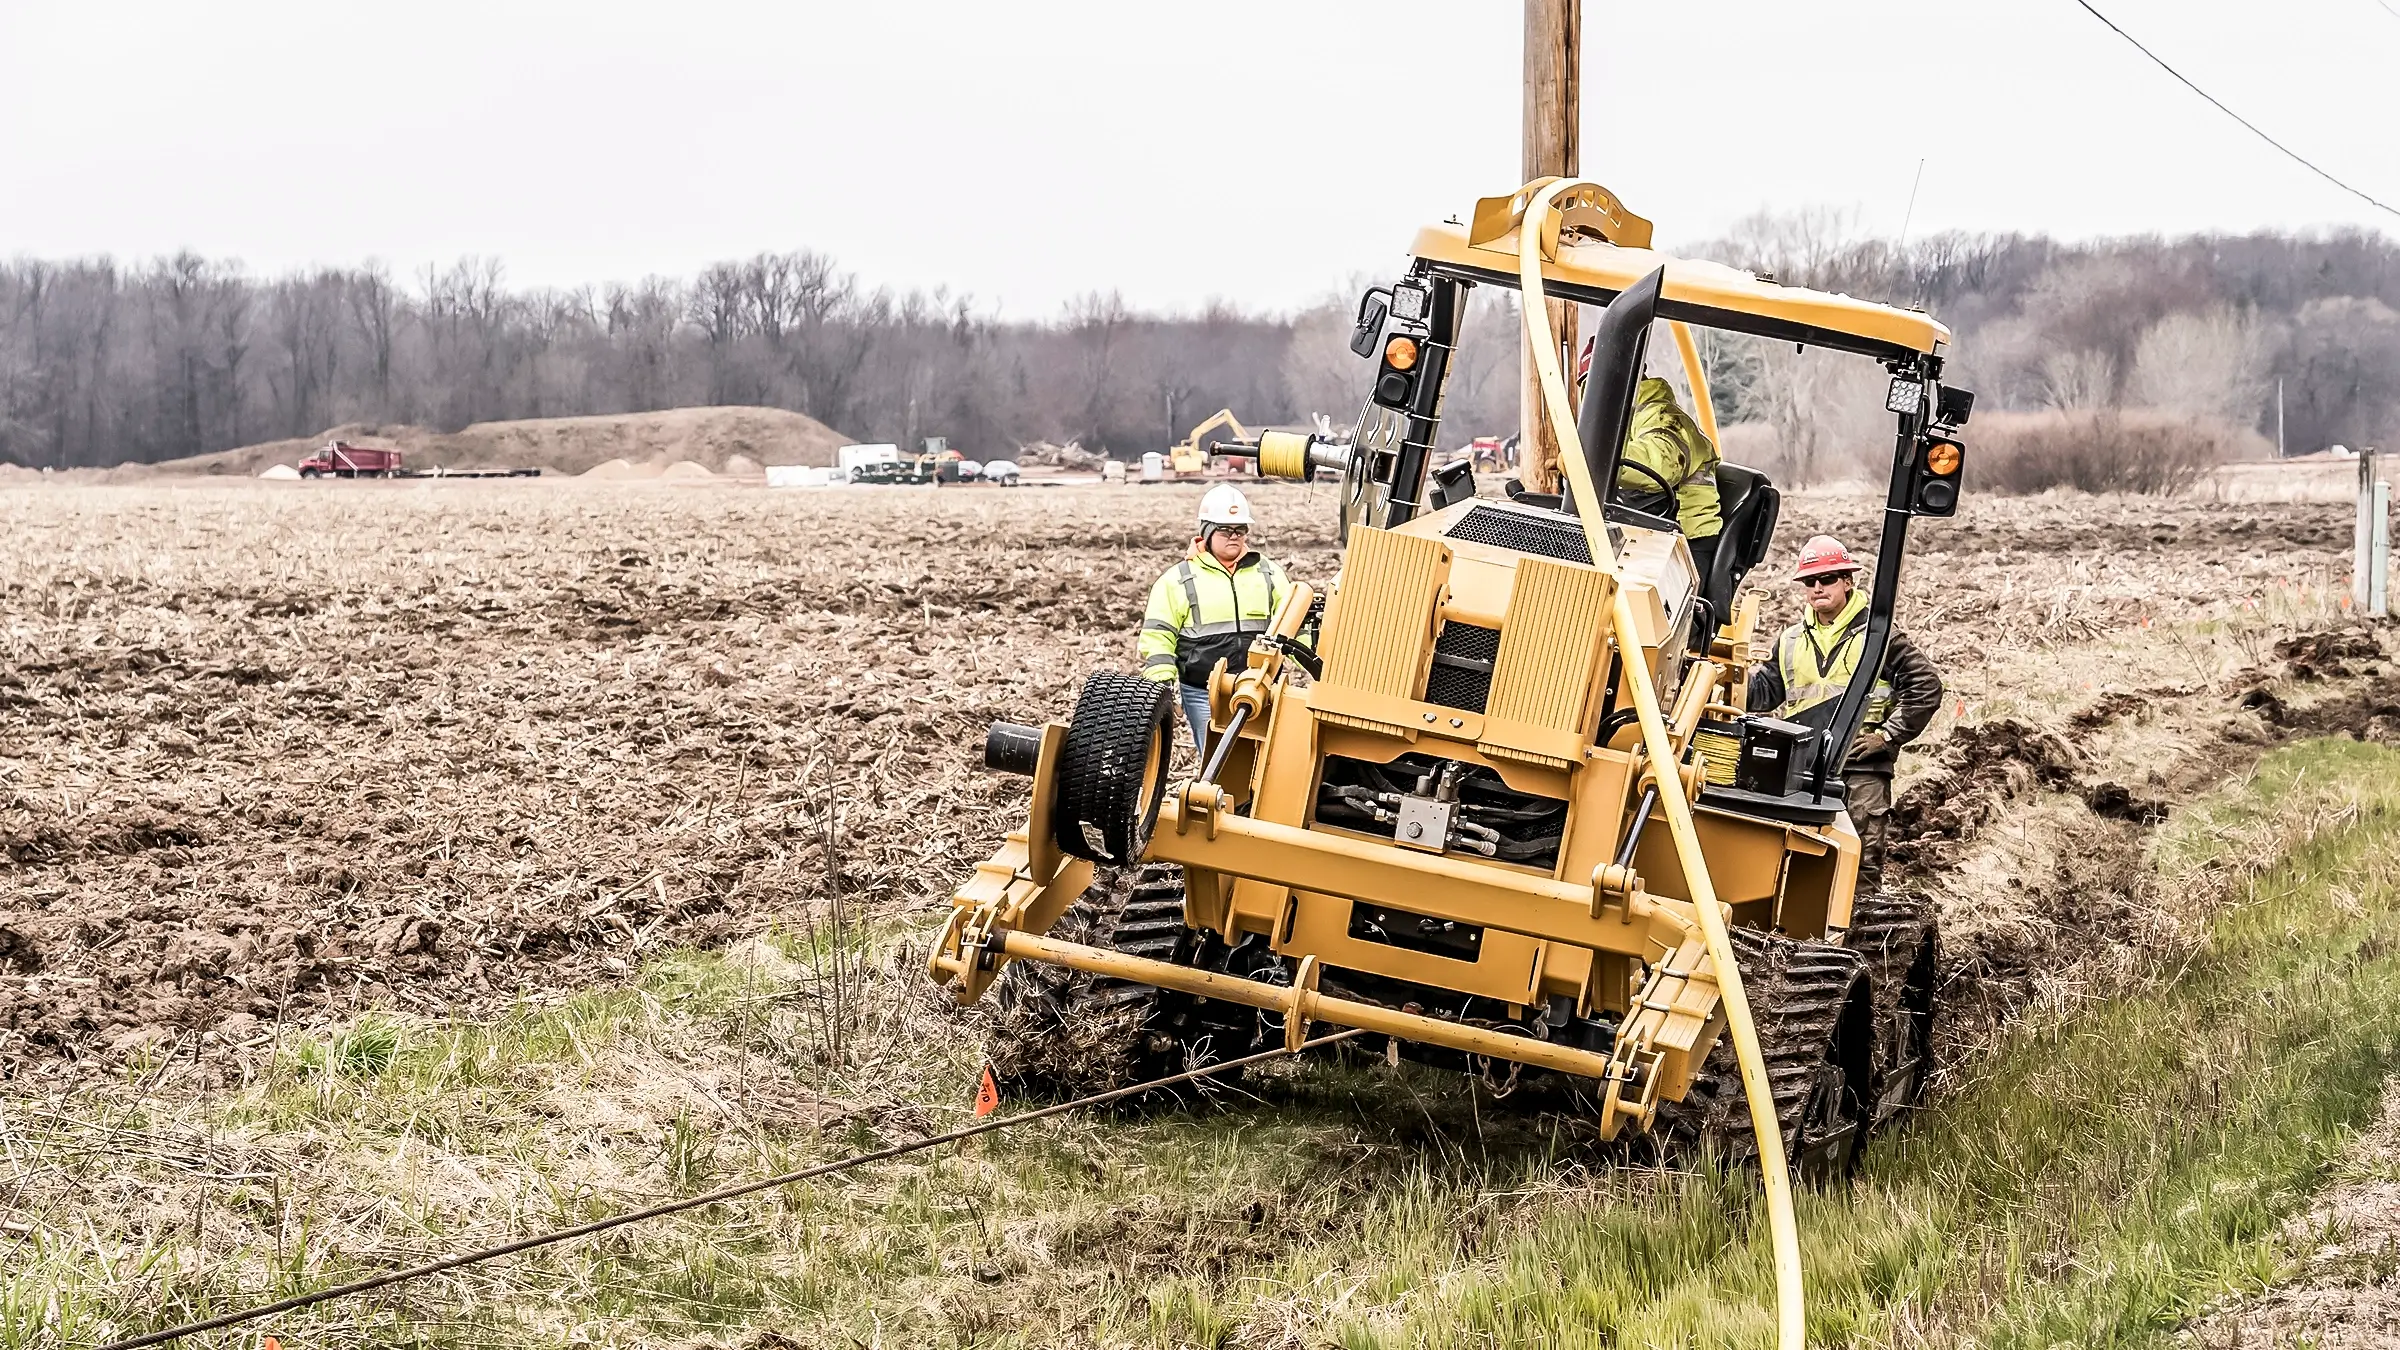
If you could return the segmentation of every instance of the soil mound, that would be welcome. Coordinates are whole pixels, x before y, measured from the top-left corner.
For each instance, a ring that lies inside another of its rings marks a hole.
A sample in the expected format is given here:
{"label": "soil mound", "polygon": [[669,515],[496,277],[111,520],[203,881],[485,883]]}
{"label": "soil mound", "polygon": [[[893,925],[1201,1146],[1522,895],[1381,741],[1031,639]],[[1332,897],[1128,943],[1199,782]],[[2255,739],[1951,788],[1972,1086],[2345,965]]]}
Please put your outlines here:
{"label": "soil mound", "polygon": [[853,439],[805,415],[776,408],[724,406],[671,409],[651,412],[477,423],[451,434],[409,425],[342,424],[315,436],[276,441],[151,465],[127,465],[108,472],[111,477],[210,475],[254,476],[270,465],[296,463],[330,440],[402,451],[409,467],[539,467],[552,474],[582,475],[616,461],[631,467],[689,462],[709,472],[760,473],[766,465],[824,467],[835,464],[837,449]]}
{"label": "soil mound", "polygon": [[619,458],[632,462],[690,463],[713,474],[725,469],[736,455],[758,464],[830,466],[848,437],[802,414],[779,409],[752,407],[702,407],[644,413],[474,424],[443,440],[465,462],[533,466],[576,474],[606,459]]}
{"label": "soil mound", "polygon": [[672,480],[704,480],[718,476],[705,466],[690,460],[677,460],[664,468],[659,477]]}

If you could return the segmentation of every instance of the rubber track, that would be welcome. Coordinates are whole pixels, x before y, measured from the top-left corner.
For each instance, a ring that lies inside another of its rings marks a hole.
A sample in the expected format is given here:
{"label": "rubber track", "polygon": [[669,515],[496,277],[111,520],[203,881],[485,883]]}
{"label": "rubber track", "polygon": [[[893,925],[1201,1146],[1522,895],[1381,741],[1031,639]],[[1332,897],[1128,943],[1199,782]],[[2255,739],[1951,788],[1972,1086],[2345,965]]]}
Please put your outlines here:
{"label": "rubber track", "polygon": [[[1932,900],[1915,894],[1874,893],[1859,896],[1854,903],[1852,923],[1843,938],[1843,946],[1862,955],[1873,978],[1876,1022],[1876,1074],[1878,1083],[1888,1087],[1905,1051],[1906,1015],[1900,1003],[1908,994],[1907,979],[1920,961],[1938,962],[1938,929]],[[1927,1062],[1904,1097],[1886,1105],[1879,1115],[1879,1122],[1915,1104],[1933,1067]],[[1930,1033],[1924,1050],[1930,1060]],[[1921,991],[1930,1003],[1932,990]]]}
{"label": "rubber track", "polygon": [[[1803,1114],[1855,984],[1866,970],[1859,954],[1827,944],[1801,942],[1737,927],[1729,933],[1758,1035],[1787,1151],[1796,1157],[1796,1138]],[[1758,1153],[1737,1056],[1729,1035],[1722,1035],[1696,1075],[1683,1102],[1662,1102],[1654,1132],[1669,1154],[1707,1148],[1733,1163],[1754,1163]]]}
{"label": "rubber track", "polygon": [[[1181,1070],[1192,1060],[1191,1047],[1164,1025],[1171,997],[1154,987],[1030,960],[1017,960],[1003,969],[996,990],[997,1019],[991,1053],[995,1076],[1012,1089],[1043,1097],[1060,1097],[1107,1090]],[[1157,960],[1189,965],[1201,935],[1185,926],[1181,869],[1173,864],[1147,863],[1133,869],[1098,868],[1091,886],[1071,904],[1053,930],[1061,938]]]}

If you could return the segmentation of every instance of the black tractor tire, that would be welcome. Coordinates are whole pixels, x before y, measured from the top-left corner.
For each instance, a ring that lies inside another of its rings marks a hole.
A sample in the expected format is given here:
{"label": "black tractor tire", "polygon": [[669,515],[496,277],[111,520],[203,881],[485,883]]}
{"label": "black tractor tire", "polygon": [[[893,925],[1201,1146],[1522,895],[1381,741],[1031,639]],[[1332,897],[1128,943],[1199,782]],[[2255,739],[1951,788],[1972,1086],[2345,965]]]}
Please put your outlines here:
{"label": "black tractor tire", "polygon": [[1167,684],[1107,670],[1090,676],[1077,700],[1060,753],[1053,810],[1053,839],[1068,855],[1103,865],[1124,866],[1136,862],[1146,847],[1163,799],[1174,735],[1175,700]]}
{"label": "black tractor tire", "polygon": [[[1775,1100],[1787,1165],[1795,1177],[1813,1181],[1845,1180],[1855,1169],[1870,1125],[1869,1115],[1875,1102],[1873,996],[1866,961],[1845,948],[1738,928],[1729,933]],[[1759,1155],[1737,1054],[1729,1031],[1718,1039],[1682,1102],[1662,1102],[1653,1131],[1664,1152],[1678,1157],[1708,1152],[1735,1165],[1755,1166]]]}
{"label": "black tractor tire", "polygon": [[1919,1104],[1935,1067],[1933,1032],[1937,1013],[1938,919],[1929,897],[1875,892],[1855,899],[1851,922],[1841,944],[1865,958],[1874,983],[1876,1027],[1876,1068],[1879,1093],[1874,1122],[1877,1126]]}
{"label": "black tractor tire", "polygon": [[[1248,1007],[1216,1001],[1207,1003],[1155,987],[1021,958],[1004,967],[996,984],[990,1057],[996,1081],[1009,1092],[1059,1101],[1128,1086],[1250,1053],[1261,1041],[1259,1017]],[[1058,938],[1179,965],[1221,965],[1224,947],[1212,935],[1185,926],[1183,871],[1174,864],[1150,863],[1134,868],[1103,868],[1051,930]]]}

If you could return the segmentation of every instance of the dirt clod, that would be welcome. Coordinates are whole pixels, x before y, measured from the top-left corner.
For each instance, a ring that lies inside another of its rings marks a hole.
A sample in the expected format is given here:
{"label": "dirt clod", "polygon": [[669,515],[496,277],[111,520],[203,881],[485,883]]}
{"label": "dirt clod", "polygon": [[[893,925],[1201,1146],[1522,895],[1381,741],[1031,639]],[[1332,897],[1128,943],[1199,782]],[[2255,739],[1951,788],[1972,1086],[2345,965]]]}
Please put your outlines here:
{"label": "dirt clod", "polygon": [[2164,822],[2172,812],[2170,804],[2157,798],[2138,794],[2122,784],[2112,781],[2103,781],[2086,788],[2083,799],[2094,813],[2104,818],[2144,825],[2154,825]]}
{"label": "dirt clod", "polygon": [[1999,805],[2032,786],[2060,789],[2072,786],[2081,763],[2080,755],[2060,736],[2013,718],[2003,718],[1957,729],[1932,751],[1938,771],[1907,788],[1895,803],[1891,814],[1891,859],[1917,872],[1939,866],[1948,848],[1982,825]]}
{"label": "dirt clod", "polygon": [[2343,678],[2356,673],[2355,663],[2369,663],[2381,660],[2384,654],[2381,645],[2371,630],[2362,625],[2353,625],[2342,629],[2295,635],[2277,642],[2273,649],[2276,657],[2289,663],[2290,675],[2296,679]]}

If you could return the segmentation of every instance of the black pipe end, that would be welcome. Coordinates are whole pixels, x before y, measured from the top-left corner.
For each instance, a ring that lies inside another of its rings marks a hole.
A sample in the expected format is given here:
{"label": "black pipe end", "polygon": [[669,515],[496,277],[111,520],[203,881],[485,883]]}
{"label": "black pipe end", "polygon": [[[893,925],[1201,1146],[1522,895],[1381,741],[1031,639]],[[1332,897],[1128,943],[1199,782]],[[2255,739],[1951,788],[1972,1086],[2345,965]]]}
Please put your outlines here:
{"label": "black pipe end", "polygon": [[1037,770],[1042,739],[1041,730],[1036,727],[1006,722],[994,722],[987,732],[984,757],[986,767],[992,771],[1032,776]]}

